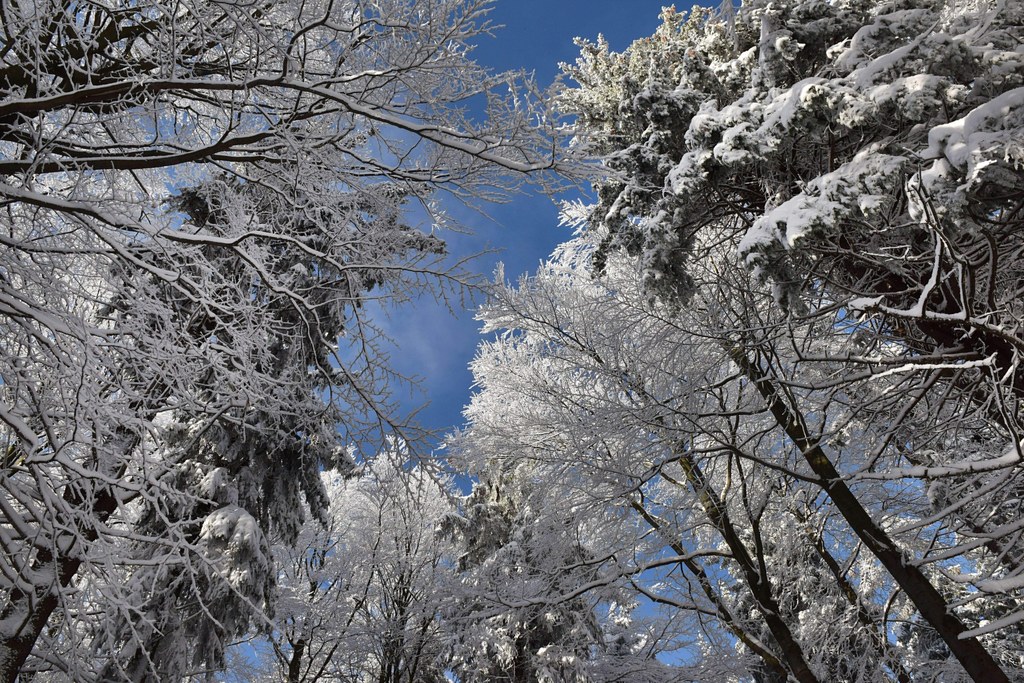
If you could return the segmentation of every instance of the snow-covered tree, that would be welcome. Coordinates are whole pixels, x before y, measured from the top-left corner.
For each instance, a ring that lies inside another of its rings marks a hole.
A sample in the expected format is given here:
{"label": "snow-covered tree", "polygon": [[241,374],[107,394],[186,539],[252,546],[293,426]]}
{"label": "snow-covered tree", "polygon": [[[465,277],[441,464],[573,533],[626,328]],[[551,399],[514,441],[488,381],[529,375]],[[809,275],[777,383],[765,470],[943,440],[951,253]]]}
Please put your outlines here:
{"label": "snow-covered tree", "polygon": [[[248,319],[243,328],[204,316],[191,301],[175,301],[177,315],[237,354],[255,341],[258,346],[238,354],[252,365],[244,366],[250,395],[270,398],[243,411],[220,408],[231,420],[210,420],[210,410],[229,375],[218,376],[216,367],[206,369],[200,407],[179,405],[163,429],[164,460],[177,466],[168,476],[170,491],[144,491],[132,531],[162,542],[133,543],[129,563],[145,560],[147,566],[133,570],[130,580],[120,576],[107,587],[109,609],[93,649],[119,655],[107,664],[103,678],[114,679],[118,670],[135,679],[152,666],[168,679],[197,661],[220,661],[225,639],[245,631],[250,616],[270,602],[275,572],[263,538],[245,539],[243,532],[270,534],[289,542],[295,539],[305,505],[316,512],[326,507],[318,471],[323,466],[347,468],[348,456],[339,457],[339,427],[350,438],[358,438],[357,397],[330,383],[332,342],[345,332],[346,307],[357,301],[360,293],[385,282],[370,268],[357,267],[384,257],[411,264],[442,250],[440,241],[408,228],[396,219],[401,206],[397,201],[379,216],[359,223],[368,211],[334,214],[321,207],[317,223],[310,220],[278,230],[332,255],[337,264],[312,260],[304,251],[275,250],[265,255],[260,270],[273,276],[283,292],[296,292],[312,305],[310,311],[297,310],[293,296],[258,286],[243,261],[230,254],[209,253],[193,262],[213,261],[220,276],[207,280],[207,294],[236,300],[248,295],[249,310],[238,309],[231,320]],[[178,200],[193,221],[227,236],[258,214],[267,225],[292,214],[281,211],[274,197],[244,186],[234,188],[218,183],[185,191]],[[255,547],[235,558],[231,571],[220,565],[213,574],[233,577],[228,582],[209,579],[198,586],[185,555],[195,542],[210,543],[210,534],[219,534],[221,542]],[[347,249],[352,233],[364,235],[359,253]],[[231,519],[208,529],[204,520],[218,519],[227,513]],[[351,224],[351,231],[328,227],[344,220]],[[324,401],[325,391],[335,393],[334,401]],[[179,272],[188,272],[192,267],[184,261]]]}
{"label": "snow-covered tree", "polygon": [[[467,412],[471,425],[457,443],[464,457],[481,469],[547,492],[533,508],[543,521],[529,527],[552,547],[567,547],[564,541],[543,538],[545,525],[564,519],[605,520],[590,553],[590,577],[537,590],[534,604],[556,604],[594,592],[628,578],[623,604],[640,599],[662,606],[669,622],[654,629],[659,650],[686,645],[705,654],[686,675],[702,679],[764,675],[770,680],[910,680],[903,653],[889,642],[887,618],[901,619],[913,612],[871,553],[863,553],[828,499],[821,500],[815,474],[793,449],[754,385],[738,372],[725,341],[737,322],[728,306],[735,286],[751,292],[741,268],[723,275],[727,260],[717,248],[710,251],[689,311],[682,313],[648,300],[642,288],[643,272],[629,261],[612,254],[601,279],[593,280],[589,265],[597,247],[587,238],[568,244],[534,276],[515,287],[499,287],[482,313],[486,329],[506,331],[482,347],[473,369],[480,390]],[[750,324],[758,311],[771,312],[771,294],[762,288],[759,305],[742,310]],[[506,571],[521,571],[525,563],[495,555],[488,560]],[[478,523],[485,543],[501,536]],[[496,595],[509,582],[494,581]],[[854,416],[843,417],[852,429]],[[853,448],[843,460],[858,456]]]}
{"label": "snow-covered tree", "polygon": [[[3,246],[0,262],[1,489],[0,680],[43,669],[86,681],[104,664],[85,653],[114,658],[101,676],[169,680],[194,666],[218,667],[224,640],[245,629],[269,596],[274,577],[268,539],[293,537],[302,524],[303,499],[317,517],[326,503],[318,469],[345,463],[343,447],[390,431],[415,440],[387,396],[394,377],[374,343],[374,331],[357,306],[367,296],[400,301],[427,290],[443,297],[465,282],[442,265],[443,244],[403,219],[412,204],[432,228],[445,223],[432,198],[438,189],[466,198],[498,198],[528,172],[541,174],[563,163],[554,125],[528,83],[511,74],[493,77],[468,58],[469,41],[486,29],[487,0],[137,3],[29,1],[0,6],[0,185]],[[476,97],[489,115],[475,121],[463,105]]]}
{"label": "snow-covered tree", "polygon": [[[1019,475],[1021,459],[1019,262],[1024,181],[1020,143],[1024,108],[1024,7],[1018,2],[754,2],[714,13],[697,9],[687,17],[668,9],[658,33],[615,55],[603,44],[583,44],[583,57],[566,72],[581,85],[564,93],[561,105],[580,116],[579,136],[589,140],[610,171],[594,205],[577,212],[599,242],[592,261],[599,273],[620,250],[638,261],[646,291],[674,311],[686,311],[707,281],[706,246],[711,240],[742,257],[753,278],[773,289],[775,308],[744,319],[721,337],[734,366],[757,391],[791,447],[800,453],[865,548],[875,554],[918,608],[920,617],[975,680],[1004,680],[979,636],[1020,621]],[[931,539],[918,552],[895,540],[884,528]],[[725,306],[751,311],[739,286]],[[901,511],[895,518],[881,512],[893,506]],[[953,602],[975,602],[954,611]]]}
{"label": "snow-covered tree", "polygon": [[[652,625],[635,618],[637,600],[614,562],[614,548],[629,553],[619,516],[587,521],[572,491],[558,489],[560,483],[529,479],[509,466],[513,453],[496,469],[476,471],[480,479],[466,498],[461,513],[450,518],[447,528],[459,542],[459,575],[445,619],[450,645],[450,667],[464,683],[594,681],[629,680],[652,683],[671,680],[672,670],[658,662],[655,656],[674,645]],[[533,468],[534,476],[544,478],[547,472]]]}
{"label": "snow-covered tree", "polygon": [[269,648],[258,636],[251,641],[259,657],[260,680],[293,682],[314,681],[421,683],[444,681],[446,645],[441,629],[440,614],[448,605],[455,553],[453,544],[441,532],[443,523],[453,508],[454,499],[451,484],[418,467],[406,471],[392,452],[349,478],[324,474],[331,507],[326,524],[312,519],[301,528],[298,544],[282,543],[274,545],[280,568],[275,616],[268,634]]}

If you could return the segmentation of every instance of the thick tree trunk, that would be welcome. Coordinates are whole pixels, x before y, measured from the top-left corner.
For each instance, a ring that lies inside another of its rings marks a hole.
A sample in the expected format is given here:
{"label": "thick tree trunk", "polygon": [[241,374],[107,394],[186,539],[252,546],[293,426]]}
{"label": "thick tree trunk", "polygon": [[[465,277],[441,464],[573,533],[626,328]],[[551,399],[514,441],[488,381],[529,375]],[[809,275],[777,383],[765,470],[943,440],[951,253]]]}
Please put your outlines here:
{"label": "thick tree trunk", "polygon": [[[82,562],[81,556],[87,544],[97,540],[96,526],[91,525],[81,530],[75,539],[67,538],[72,551],[54,555],[53,549],[61,545],[59,538],[51,539],[49,547],[40,548],[32,564],[33,570],[41,573],[51,571],[52,580],[29,591],[16,588],[11,590],[6,604],[0,616],[0,621],[9,622],[24,614],[13,635],[0,639],[0,683],[14,683],[58,604],[61,590],[68,586],[78,571]],[[92,518],[102,523],[116,510],[117,501],[112,492],[104,491],[97,494],[92,504]],[[65,489],[63,498],[74,509],[79,509],[85,499],[73,485]],[[74,528],[78,526],[73,520],[64,528]]]}
{"label": "thick tree trunk", "polygon": [[291,656],[288,663],[288,683],[300,683],[302,679],[301,675],[302,661],[307,641],[303,638],[292,644]]}
{"label": "thick tree trunk", "polygon": [[943,597],[918,567],[909,560],[898,546],[876,522],[851,491],[816,439],[810,436],[806,427],[765,372],[747,357],[742,349],[732,348],[730,355],[762,396],[775,420],[802,454],[820,480],[821,484],[858,537],[886,568],[924,618],[937,632],[972,679],[978,683],[1009,683],[1009,679],[990,654],[976,638],[962,637],[967,630]]}
{"label": "thick tree trunk", "polygon": [[80,566],[80,560],[70,559],[54,561],[50,552],[41,552],[35,566],[39,568],[48,565],[55,566],[60,586],[50,584],[31,594],[20,590],[13,590],[2,616],[5,621],[19,614],[26,614],[25,618],[19,625],[15,634],[0,641],[0,680],[4,683],[14,683],[47,623],[50,616],[59,604],[59,590],[68,585]]}

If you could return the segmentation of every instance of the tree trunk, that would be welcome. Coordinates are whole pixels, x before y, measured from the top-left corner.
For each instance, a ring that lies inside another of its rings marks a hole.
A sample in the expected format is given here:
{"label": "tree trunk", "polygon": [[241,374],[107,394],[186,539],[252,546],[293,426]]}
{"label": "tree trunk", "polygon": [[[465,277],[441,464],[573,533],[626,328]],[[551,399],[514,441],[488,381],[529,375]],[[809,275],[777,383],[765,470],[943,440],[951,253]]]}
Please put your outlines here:
{"label": "tree trunk", "polygon": [[816,439],[811,437],[801,419],[785,401],[781,393],[762,369],[750,360],[742,349],[735,347],[730,350],[730,355],[764,399],[770,412],[819,478],[820,483],[859,538],[884,566],[914,604],[922,616],[937,632],[972,679],[978,683],[1009,683],[1009,679],[978,639],[961,636],[967,629],[951,609],[943,597],[916,565],[912,564],[897,545],[875,521],[851,491]]}
{"label": "tree trunk", "polygon": [[300,683],[301,679],[301,672],[302,660],[305,650],[306,642],[303,638],[292,644],[292,651],[288,666],[288,683]]}
{"label": "tree trunk", "polygon": [[[42,633],[50,617],[59,604],[60,591],[68,586],[78,571],[82,562],[81,554],[85,552],[85,545],[96,540],[98,535],[95,526],[91,525],[81,530],[76,539],[70,539],[72,551],[55,555],[53,551],[59,544],[60,537],[51,540],[51,547],[44,547],[39,549],[32,563],[33,570],[42,572],[50,568],[55,579],[28,592],[18,588],[11,589],[5,608],[0,615],[0,620],[5,622],[20,614],[25,615],[14,634],[5,638],[0,638],[0,683],[14,683]],[[109,490],[98,492],[92,506],[92,518],[99,522],[106,521],[116,508],[117,502],[115,497]],[[67,486],[63,498],[74,510],[84,503],[84,496],[73,486]],[[79,526],[72,521],[70,527]]]}
{"label": "tree trunk", "polygon": [[[715,607],[719,617],[725,627],[746,647],[761,658],[766,669],[781,680],[786,680],[788,672],[776,655],[765,648],[754,638],[744,630],[730,612],[728,607],[714,589],[705,571],[693,559],[682,559],[683,564],[697,579],[702,591]],[[630,501],[631,507],[639,513],[652,529],[659,532],[664,531],[660,521],[638,502]],[[689,553],[679,542],[669,542],[669,547],[681,557],[686,558]]]}
{"label": "tree trunk", "polygon": [[739,537],[724,505],[710,485],[702,471],[686,453],[677,453],[679,463],[683,469],[691,488],[697,495],[706,514],[724,539],[741,570],[749,590],[781,652],[781,659],[791,675],[801,683],[820,683],[809,667],[799,644],[781,615],[781,610],[774,596],[767,576],[762,574],[746,546]]}

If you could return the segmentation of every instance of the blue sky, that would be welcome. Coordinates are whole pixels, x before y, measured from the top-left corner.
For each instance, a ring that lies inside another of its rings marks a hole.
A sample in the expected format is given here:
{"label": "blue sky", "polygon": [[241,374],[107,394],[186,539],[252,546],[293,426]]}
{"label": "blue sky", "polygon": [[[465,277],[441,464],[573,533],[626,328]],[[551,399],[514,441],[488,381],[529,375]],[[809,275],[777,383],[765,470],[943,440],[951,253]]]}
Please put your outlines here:
{"label": "blue sky", "polygon": [[[502,26],[492,39],[482,38],[473,55],[478,62],[499,71],[522,68],[534,72],[542,88],[550,84],[557,75],[559,62],[573,62],[579,53],[572,40],[577,36],[594,40],[600,32],[617,52],[636,39],[653,33],[664,0],[497,0],[490,20]],[[462,423],[461,410],[470,397],[472,378],[468,366],[480,338],[472,310],[459,311],[457,317],[426,299],[392,310],[382,325],[397,343],[391,360],[399,372],[421,378],[420,393],[401,392],[398,396],[407,410],[430,402],[418,415],[419,422],[431,429],[446,433]],[[490,277],[498,261],[504,262],[507,277],[514,280],[523,272],[532,272],[557,244],[571,236],[568,228],[558,227],[557,208],[549,198],[531,192],[507,204],[484,207],[491,220],[455,206],[451,211],[474,232],[469,236],[448,236],[451,250],[461,255],[490,249],[500,250],[499,254],[483,256],[474,263],[474,269]]]}

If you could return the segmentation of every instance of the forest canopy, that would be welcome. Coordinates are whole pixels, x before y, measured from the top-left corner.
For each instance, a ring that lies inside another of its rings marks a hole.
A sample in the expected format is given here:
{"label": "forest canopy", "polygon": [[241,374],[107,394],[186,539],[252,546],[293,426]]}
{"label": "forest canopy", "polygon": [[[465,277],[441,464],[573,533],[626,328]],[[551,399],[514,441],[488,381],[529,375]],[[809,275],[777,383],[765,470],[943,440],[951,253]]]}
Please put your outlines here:
{"label": "forest canopy", "polygon": [[[1024,681],[1024,525],[1021,520],[1024,443],[1024,4],[1018,0],[763,0],[663,12],[659,29],[620,52],[584,39],[560,86],[544,94],[524,75],[491,73],[471,60],[471,44],[489,30],[486,0],[160,4],[3,2],[0,122],[0,398],[3,473],[0,479],[0,677],[7,681],[375,681],[393,683],[782,681]],[[475,392],[440,459],[424,452],[420,429],[390,399],[396,378],[363,301],[447,295],[476,281],[447,267],[442,201],[503,199],[525,178],[549,188],[590,178],[594,193],[561,207],[575,234],[533,273],[508,283],[500,270],[479,315],[486,336],[472,364]]]}

